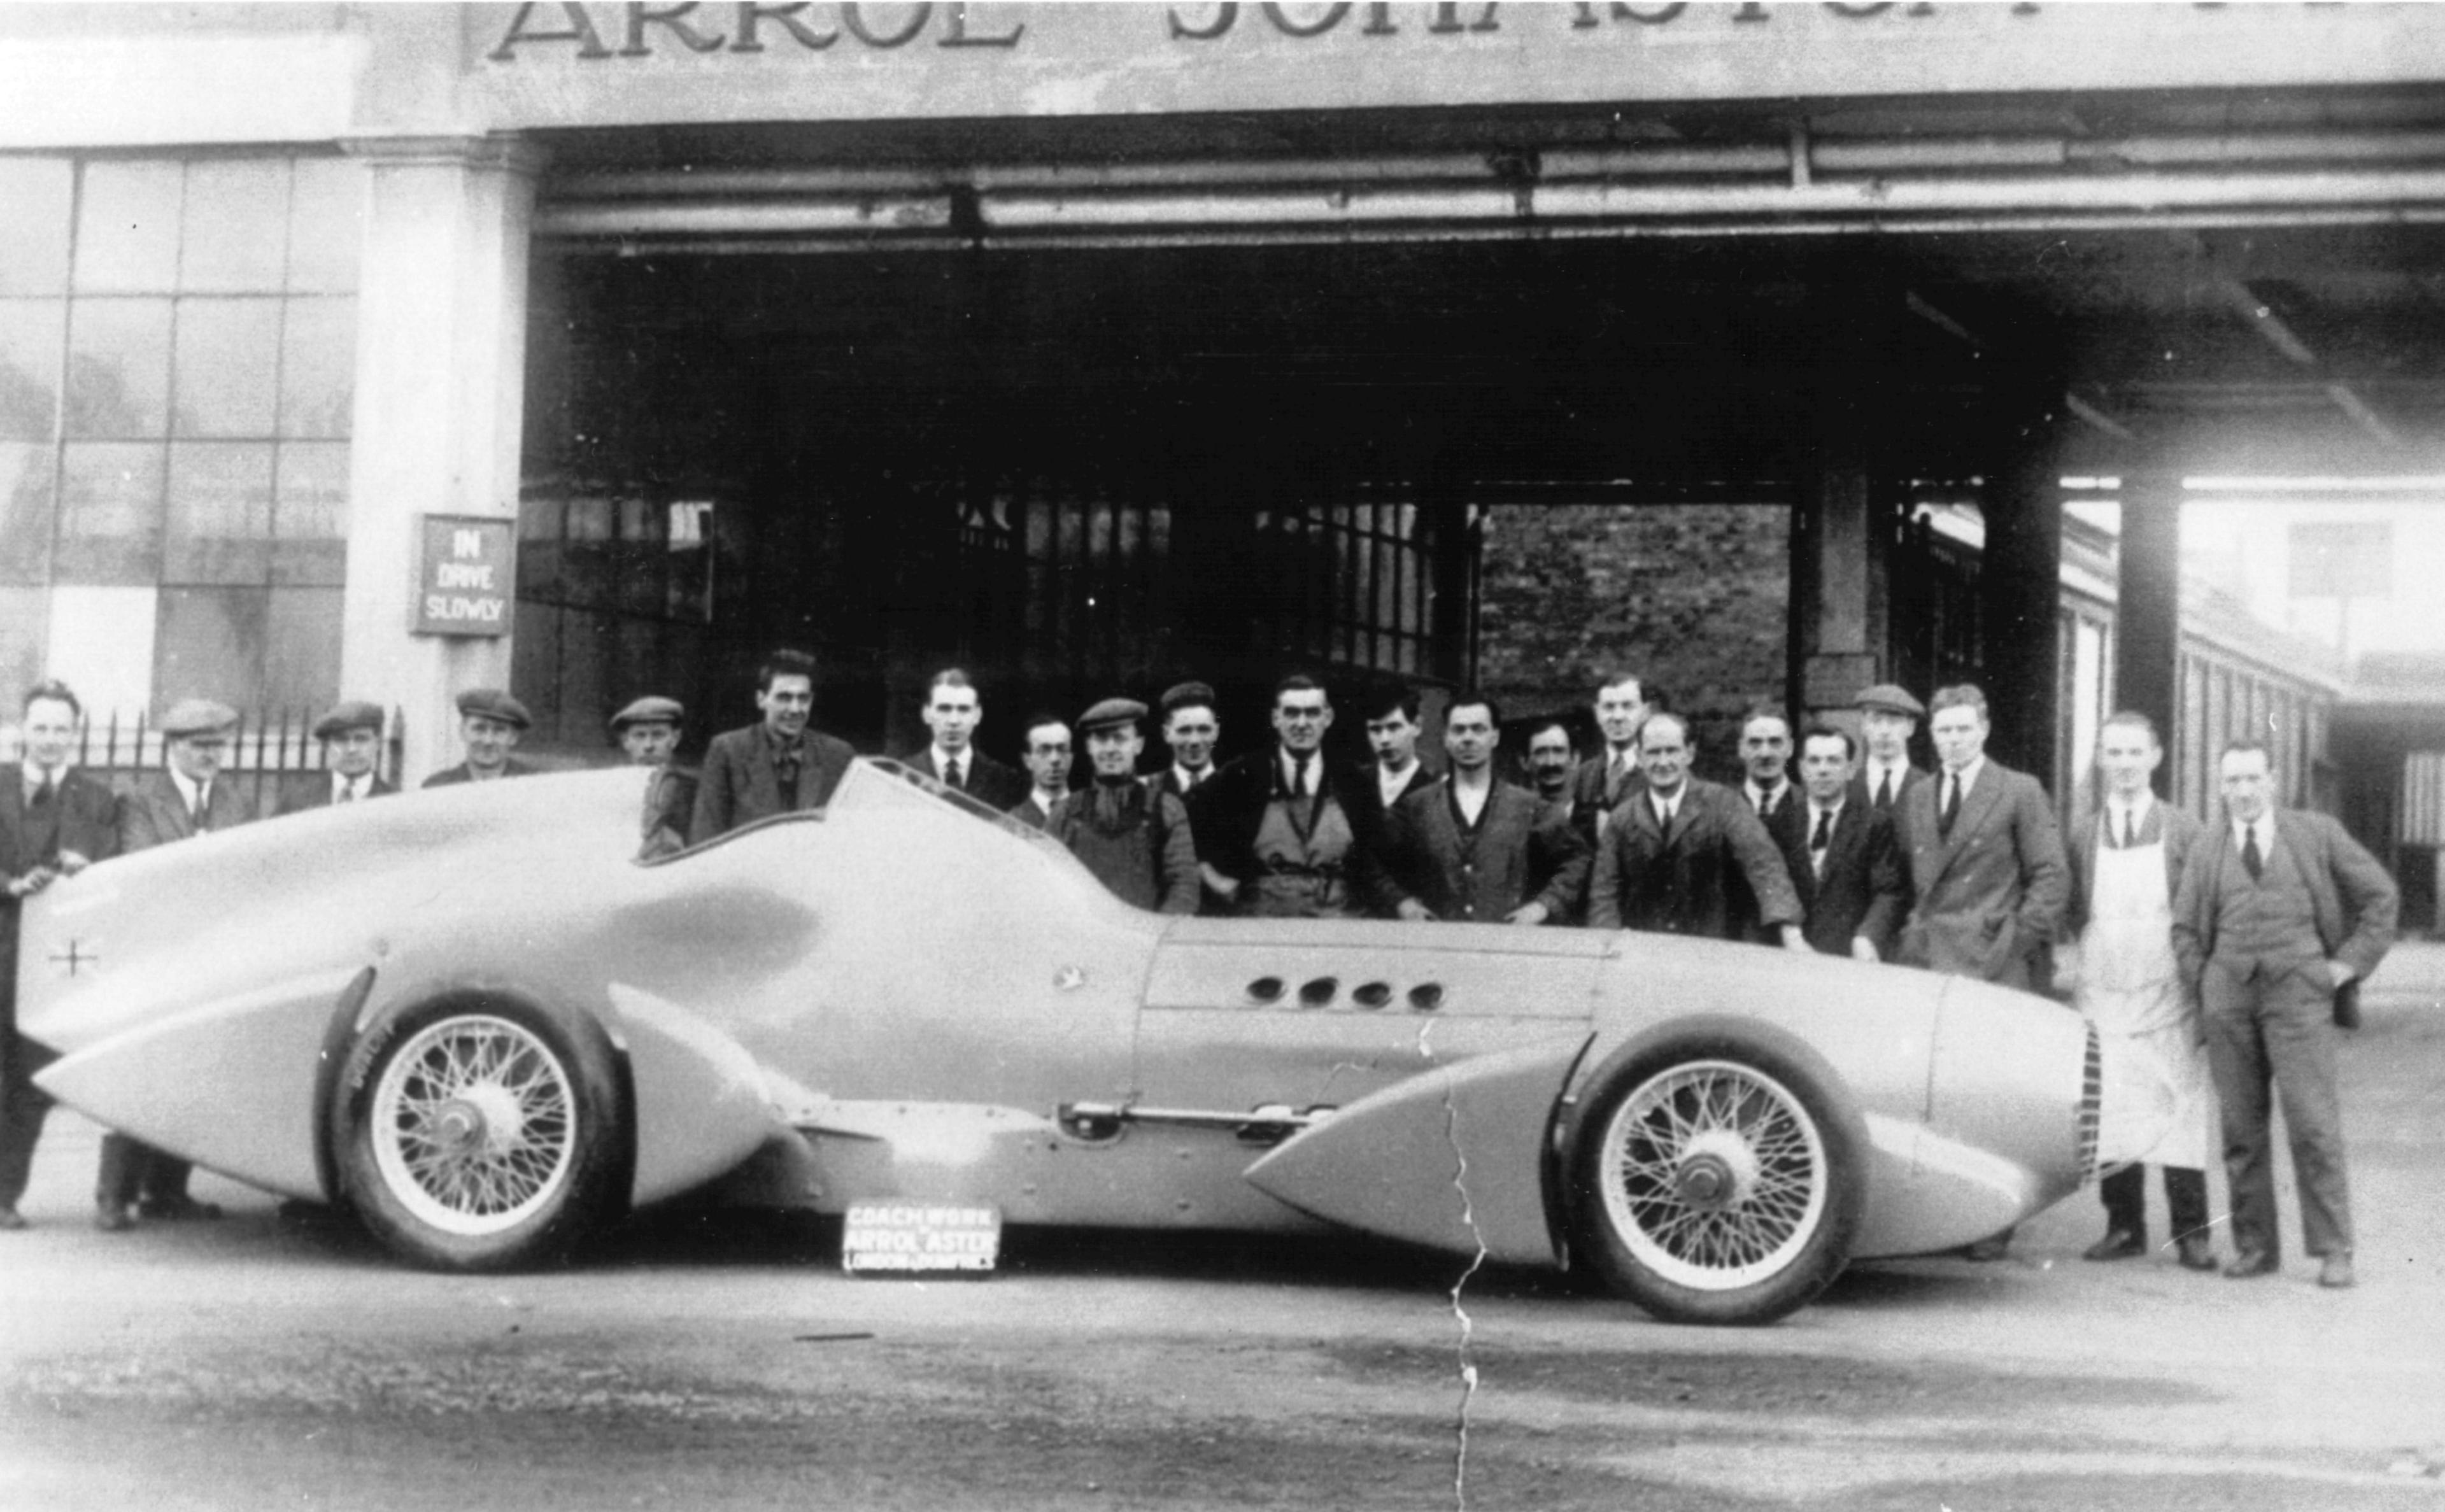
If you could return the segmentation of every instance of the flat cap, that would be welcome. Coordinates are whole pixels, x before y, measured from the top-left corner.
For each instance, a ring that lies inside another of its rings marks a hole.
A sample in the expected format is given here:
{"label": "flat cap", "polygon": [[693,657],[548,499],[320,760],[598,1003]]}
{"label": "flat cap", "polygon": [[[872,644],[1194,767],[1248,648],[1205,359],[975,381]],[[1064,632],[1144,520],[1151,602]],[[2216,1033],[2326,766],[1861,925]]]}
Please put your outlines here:
{"label": "flat cap", "polygon": [[1861,690],[1855,698],[1855,706],[1863,711],[1880,711],[1919,719],[1926,717],[1926,709],[1920,700],[1904,688],[1893,683],[1878,683]]}
{"label": "flat cap", "polygon": [[461,716],[480,716],[510,724],[522,731],[532,727],[532,718],[526,707],[507,691],[495,688],[476,688],[460,693],[455,701]]}
{"label": "flat cap", "polygon": [[1201,706],[1211,708],[1217,704],[1217,694],[1209,684],[1195,680],[1177,683],[1161,694],[1160,705],[1167,714],[1184,706]]}
{"label": "flat cap", "polygon": [[220,732],[234,726],[238,720],[238,714],[227,705],[211,700],[188,699],[177,701],[169,711],[159,726],[162,736],[172,738]]}
{"label": "flat cap", "polygon": [[676,700],[660,696],[645,696],[633,700],[611,718],[608,724],[615,733],[633,723],[665,722],[676,725],[683,720],[683,706]]}
{"label": "flat cap", "polygon": [[1144,703],[1128,698],[1114,697],[1101,700],[1088,709],[1077,721],[1077,728],[1082,735],[1099,729],[1136,724],[1147,717],[1148,710]]}
{"label": "flat cap", "polygon": [[366,700],[345,700],[335,705],[317,721],[311,732],[317,740],[327,740],[355,730],[381,731],[385,720],[381,706]]}

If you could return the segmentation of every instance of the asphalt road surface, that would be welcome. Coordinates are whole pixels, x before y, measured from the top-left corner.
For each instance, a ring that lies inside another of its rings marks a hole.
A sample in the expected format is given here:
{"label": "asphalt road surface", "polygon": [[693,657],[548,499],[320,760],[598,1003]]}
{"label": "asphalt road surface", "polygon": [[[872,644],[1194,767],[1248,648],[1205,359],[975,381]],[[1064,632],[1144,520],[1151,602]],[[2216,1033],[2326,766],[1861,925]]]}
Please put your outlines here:
{"label": "asphalt road surface", "polygon": [[2078,1260],[2102,1224],[2088,1192],[2028,1223],[2006,1263],[1934,1259],[1856,1266],[1816,1305],[1777,1327],[1726,1332],[1663,1326],[1557,1276],[1490,1271],[1381,1244],[1015,1234],[1000,1276],[974,1281],[855,1280],[838,1272],[834,1224],[689,1211],[655,1214],[579,1269],[517,1278],[451,1278],[401,1270],[346,1229],[283,1224],[265,1197],[209,1177],[196,1190],[230,1205],[228,1219],[101,1235],[87,1222],[95,1130],[59,1115],[38,1159],[28,1232],[0,1235],[0,1498],[7,1508],[966,1508],[1244,1507],[1810,1509],[2445,1508],[2445,946],[2403,946],[2382,970],[2342,1063],[2361,1238],[2359,1289],[2324,1293],[2298,1246],[2286,1172],[2287,1264],[2282,1277],[2240,1282],[2178,1270],[2169,1253],[2106,1265]]}

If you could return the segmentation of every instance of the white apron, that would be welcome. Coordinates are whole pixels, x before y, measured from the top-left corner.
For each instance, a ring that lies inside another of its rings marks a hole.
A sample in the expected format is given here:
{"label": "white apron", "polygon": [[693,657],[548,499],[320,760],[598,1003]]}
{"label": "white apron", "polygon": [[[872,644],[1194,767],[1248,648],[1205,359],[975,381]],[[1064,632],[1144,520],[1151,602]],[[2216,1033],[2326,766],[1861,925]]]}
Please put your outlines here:
{"label": "white apron", "polygon": [[2171,1096],[2174,1115],[2161,1142],[2137,1159],[2161,1165],[2204,1170],[2209,1148],[2208,1126],[2215,1111],[2199,1015],[2183,1000],[2170,931],[2171,915],[2162,842],[2119,849],[2099,845],[2090,920],[2082,935],[2077,1004],[2104,1036],[2119,1039],[2124,1050],[2154,1064]]}

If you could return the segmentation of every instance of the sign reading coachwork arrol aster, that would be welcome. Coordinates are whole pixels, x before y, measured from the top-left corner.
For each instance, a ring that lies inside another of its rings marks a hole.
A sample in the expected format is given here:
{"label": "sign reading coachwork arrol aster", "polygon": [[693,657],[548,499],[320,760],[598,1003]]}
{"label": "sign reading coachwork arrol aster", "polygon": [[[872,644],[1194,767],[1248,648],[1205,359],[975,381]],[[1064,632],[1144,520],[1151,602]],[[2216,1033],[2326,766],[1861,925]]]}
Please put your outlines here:
{"label": "sign reading coachwork arrol aster", "polygon": [[413,626],[415,634],[504,637],[512,628],[511,604],[513,587],[512,522],[503,518],[427,514],[422,517]]}
{"label": "sign reading coachwork arrol aster", "polygon": [[619,4],[567,1],[468,8],[463,47],[470,101],[493,129],[661,121],[1037,116],[1983,92],[2377,84],[2445,77],[2445,19],[2422,6],[1953,3],[1620,0],[1538,4],[1305,0],[1163,4],[822,3]]}

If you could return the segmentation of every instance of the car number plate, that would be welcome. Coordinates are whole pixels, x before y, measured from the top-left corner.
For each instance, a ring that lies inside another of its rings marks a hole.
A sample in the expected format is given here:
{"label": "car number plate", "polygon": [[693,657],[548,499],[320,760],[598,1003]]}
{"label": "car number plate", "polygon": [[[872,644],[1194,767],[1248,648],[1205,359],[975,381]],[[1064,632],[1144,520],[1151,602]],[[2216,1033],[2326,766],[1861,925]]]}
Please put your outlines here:
{"label": "car number plate", "polygon": [[851,1204],[845,1217],[841,1252],[844,1270],[854,1275],[921,1275],[949,1273],[990,1274],[998,1263],[1001,1228],[1000,1211],[993,1205],[879,1202]]}

